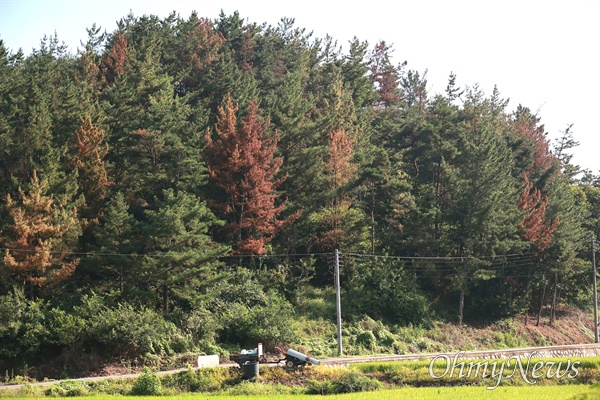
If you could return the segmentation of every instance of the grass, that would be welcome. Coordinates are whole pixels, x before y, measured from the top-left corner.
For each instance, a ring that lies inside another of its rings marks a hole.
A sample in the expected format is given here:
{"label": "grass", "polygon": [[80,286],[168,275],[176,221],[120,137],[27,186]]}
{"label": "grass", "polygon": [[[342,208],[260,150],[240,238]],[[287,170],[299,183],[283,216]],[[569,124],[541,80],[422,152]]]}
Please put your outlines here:
{"label": "grass", "polygon": [[[600,382],[600,357],[575,357],[570,358],[559,358],[531,359],[529,368],[524,359],[523,365],[527,370],[526,379],[520,370],[508,367],[502,370],[488,369],[488,375],[484,377],[484,368],[472,375],[458,376],[458,369],[454,376],[444,375],[445,361],[436,362],[433,370],[438,379],[430,376],[430,361],[376,362],[353,364],[348,367],[317,366],[289,373],[282,368],[264,368],[254,382],[249,382],[241,380],[241,371],[236,368],[213,368],[183,371],[158,377],[148,371],[139,378],[96,381],[65,381],[44,387],[27,384],[17,390],[0,392],[0,398],[69,397],[84,397],[98,399],[114,396],[126,397],[135,392],[136,385],[143,389],[139,394],[161,394],[161,399],[195,397],[201,394],[205,398],[215,399],[244,396],[251,399],[256,398],[301,399],[307,397],[306,393],[327,394],[326,398],[355,399],[375,399],[372,394],[366,393],[373,390],[383,398],[393,398],[400,392],[403,398],[465,398],[532,398],[549,399],[560,398],[581,400],[590,399],[600,399],[600,385],[592,394],[590,385]],[[541,367],[538,379],[532,377],[533,365],[538,362],[548,365],[551,361],[554,367]],[[506,359],[490,360],[465,360],[464,363],[505,363]],[[565,373],[574,371],[565,365],[576,361],[579,365],[575,376]],[[562,375],[546,375],[546,371],[563,371]],[[347,396],[339,394],[357,392]],[[562,368],[555,366],[562,362]],[[151,381],[144,382],[144,376]],[[509,393],[504,397],[500,393]]]}
{"label": "grass", "polygon": [[[567,386],[537,386],[503,387],[492,390],[487,390],[482,387],[454,387],[432,388],[407,388],[364,393],[356,393],[324,396],[295,394],[281,394],[243,395],[244,400],[296,400],[309,399],[316,400],[322,398],[329,400],[377,400],[381,399],[422,400],[430,399],[443,400],[452,400],[456,399],[467,400],[512,400],[516,399],[539,400],[587,400],[600,399],[600,386],[593,387],[586,385],[569,385]],[[219,400],[232,399],[231,394],[225,395],[212,395],[199,393],[174,396],[148,397],[118,396],[123,400],[142,400],[146,399],[161,400],[193,400],[200,399]],[[83,399],[104,400],[115,400],[114,396],[105,396],[79,397]]]}

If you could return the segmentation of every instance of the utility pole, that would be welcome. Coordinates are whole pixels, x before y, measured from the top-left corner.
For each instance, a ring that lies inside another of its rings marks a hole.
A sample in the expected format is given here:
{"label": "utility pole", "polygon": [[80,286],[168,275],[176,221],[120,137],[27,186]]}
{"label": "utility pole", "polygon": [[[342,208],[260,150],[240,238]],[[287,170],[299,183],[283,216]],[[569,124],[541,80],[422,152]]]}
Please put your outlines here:
{"label": "utility pole", "polygon": [[335,267],[335,280],[336,298],[337,320],[337,327],[338,349],[338,355],[342,355],[343,352],[342,347],[342,336],[341,313],[341,304],[340,283],[339,260],[339,253],[338,249],[334,249]]}
{"label": "utility pole", "polygon": [[593,284],[593,290],[594,312],[594,325],[595,343],[599,343],[599,338],[598,315],[598,310],[597,287],[597,278],[595,256],[595,239],[592,239],[592,262]]}

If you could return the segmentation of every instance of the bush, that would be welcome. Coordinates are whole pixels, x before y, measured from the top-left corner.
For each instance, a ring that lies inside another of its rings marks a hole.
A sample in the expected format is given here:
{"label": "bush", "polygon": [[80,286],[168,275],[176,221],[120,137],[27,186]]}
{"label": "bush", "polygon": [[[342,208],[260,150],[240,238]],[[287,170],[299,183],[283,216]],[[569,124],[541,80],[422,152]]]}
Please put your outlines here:
{"label": "bush", "polygon": [[221,368],[203,368],[195,370],[190,367],[187,371],[180,372],[166,377],[163,383],[165,387],[170,387],[182,392],[211,392],[221,390],[227,383],[236,380],[234,376],[237,372],[237,369]]}
{"label": "bush", "polygon": [[108,299],[95,295],[89,296],[84,296],[83,304],[75,309],[77,314],[88,322],[83,336],[89,345],[95,346],[100,345],[114,354],[127,357],[141,357],[157,355],[170,355],[183,352],[192,347],[188,338],[171,322],[166,320],[159,314],[154,311],[144,307],[135,307],[127,303],[119,303],[115,306],[109,306],[105,304]]}
{"label": "bush", "polygon": [[114,379],[106,379],[98,381],[92,381],[87,383],[90,388],[91,392],[95,394],[104,394],[113,396],[118,395],[126,395],[127,392],[130,392],[132,386],[131,381],[126,379],[120,378]]}
{"label": "bush", "polygon": [[353,311],[354,317],[367,314],[376,319],[382,319],[392,323],[405,325],[412,324],[420,325],[428,322],[431,317],[429,302],[425,296],[421,294],[416,282],[415,276],[406,271],[401,263],[393,261],[376,259],[358,263],[356,270],[349,283],[347,295],[342,296],[347,304],[343,308]]}
{"label": "bush", "polygon": [[335,383],[338,388],[338,393],[349,393],[358,392],[373,391],[377,390],[381,388],[381,383],[377,380],[363,375],[354,371],[350,371],[342,375],[336,383]]}
{"label": "bush", "polygon": [[355,371],[350,371],[344,373],[336,379],[332,380],[327,379],[317,380],[308,380],[308,393],[325,395],[334,394],[373,391],[377,390],[381,388],[381,382],[363,375]]}
{"label": "bush", "polygon": [[254,346],[261,341],[268,349],[275,346],[294,342],[298,339],[294,329],[295,323],[293,306],[286,299],[274,292],[268,292],[268,302],[257,304],[251,307],[238,303],[229,305],[228,309],[223,312],[222,319],[224,326],[224,334],[222,339],[245,346]]}
{"label": "bush", "polygon": [[365,348],[369,350],[373,350],[376,346],[377,342],[376,338],[373,332],[369,331],[363,331],[358,333],[356,337],[356,341],[357,345],[363,346]]}
{"label": "bush", "polygon": [[146,367],[134,384],[131,393],[132,395],[147,396],[157,395],[161,393],[162,385],[160,379],[154,374]]}
{"label": "bush", "polygon": [[90,387],[86,382],[78,381],[67,380],[60,383],[56,385],[53,385],[45,391],[45,395],[51,397],[76,397],[85,396],[90,393]]}
{"label": "bush", "polygon": [[15,289],[4,296],[0,296],[0,342],[3,344],[0,347],[0,356],[8,358],[25,360],[34,355],[44,347],[48,340],[49,334],[45,321],[48,312],[45,304],[41,301],[30,300],[26,298],[22,290]]}
{"label": "bush", "polygon": [[312,379],[307,381],[308,385],[308,389],[307,390],[309,394],[329,395],[338,393],[337,388],[334,383],[327,379],[319,380],[314,380]]}
{"label": "bush", "polygon": [[266,346],[271,348],[277,345],[287,344],[296,341],[297,337],[294,330],[295,321],[294,318],[294,311],[292,305],[284,298],[272,292],[269,295],[270,301],[264,306],[255,308],[251,310],[248,331],[248,336],[252,343],[262,342]]}
{"label": "bush", "polygon": [[255,382],[245,381],[232,387],[223,393],[228,396],[270,396],[280,394],[287,394],[293,392],[292,388],[279,384],[267,384],[260,382]]}
{"label": "bush", "polygon": [[183,322],[183,329],[190,335],[192,340],[197,344],[206,345],[214,344],[217,336],[218,331],[222,328],[222,324],[218,320],[210,311],[203,309],[192,310]]}

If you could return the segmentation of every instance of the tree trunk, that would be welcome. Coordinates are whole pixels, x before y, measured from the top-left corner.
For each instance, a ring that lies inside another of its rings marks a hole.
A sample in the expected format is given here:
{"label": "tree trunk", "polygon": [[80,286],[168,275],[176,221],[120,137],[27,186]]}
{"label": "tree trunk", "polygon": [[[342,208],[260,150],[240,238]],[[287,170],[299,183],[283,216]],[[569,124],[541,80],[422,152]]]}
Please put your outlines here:
{"label": "tree trunk", "polygon": [[460,272],[459,291],[459,326],[462,327],[464,314],[464,301],[466,281],[467,265],[467,258],[463,258],[463,271]]}
{"label": "tree trunk", "polygon": [[238,245],[240,245],[242,241],[242,232],[244,213],[244,203],[242,203],[240,211],[238,227]]}
{"label": "tree trunk", "polygon": [[459,326],[463,327],[462,326],[463,322],[464,310],[464,299],[465,291],[463,286],[461,285],[460,289],[459,298]]}
{"label": "tree trunk", "polygon": [[164,285],[163,286],[163,291],[162,296],[163,294],[163,312],[166,316],[168,314],[169,310],[168,302],[169,300],[169,296],[168,294],[169,290],[166,284]]}
{"label": "tree trunk", "polygon": [[374,255],[375,253],[375,218],[374,214],[375,210],[375,186],[374,182],[371,182],[371,254]]}
{"label": "tree trunk", "polygon": [[29,285],[29,299],[33,301],[35,297],[34,290],[34,285],[30,282],[32,281],[27,282],[26,280],[25,285]]}
{"label": "tree trunk", "polygon": [[[524,325],[526,326],[528,325],[529,313],[531,308],[529,304],[526,310],[525,309],[525,314]],[[526,294],[526,298],[530,298],[528,297],[532,294],[531,291],[531,281],[529,280],[527,285]]]}
{"label": "tree trunk", "polygon": [[553,296],[551,308],[550,319],[550,326],[553,326],[555,319],[556,303],[557,299],[558,283],[558,273],[555,273]]}
{"label": "tree trunk", "polygon": [[124,276],[123,265],[120,265],[119,272],[120,288],[121,296],[125,295],[124,294]]}
{"label": "tree trunk", "polygon": [[540,322],[541,315],[544,303],[545,294],[546,290],[546,281],[544,278],[544,283],[543,288],[544,289],[540,290],[539,307],[538,311],[537,316],[536,326],[539,326]]}

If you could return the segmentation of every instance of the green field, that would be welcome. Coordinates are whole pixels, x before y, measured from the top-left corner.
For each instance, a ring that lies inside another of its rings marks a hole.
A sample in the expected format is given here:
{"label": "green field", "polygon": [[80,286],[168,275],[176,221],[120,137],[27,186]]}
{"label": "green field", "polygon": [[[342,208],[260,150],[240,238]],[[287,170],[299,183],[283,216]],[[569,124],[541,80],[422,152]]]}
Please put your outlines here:
{"label": "green field", "polygon": [[[568,385],[566,386],[537,386],[501,387],[494,390],[487,390],[482,387],[455,387],[433,388],[407,388],[364,393],[356,393],[324,396],[314,395],[295,395],[291,394],[267,395],[254,395],[242,396],[248,400],[265,400],[269,399],[286,400],[318,399],[323,398],[330,400],[337,399],[349,400],[368,399],[382,399],[423,400],[428,399],[453,400],[458,399],[465,400],[496,399],[515,400],[519,399],[536,400],[585,400],[600,399],[600,386],[592,387],[588,385]],[[231,399],[232,395],[214,395],[202,393],[173,396],[144,397],[136,396],[118,396],[119,399],[128,400],[156,399],[164,400],[187,399],[202,399],[219,400]],[[74,397],[79,399],[108,400],[114,400],[116,396],[92,396],[88,397]]]}
{"label": "green field", "polygon": [[[600,388],[593,388],[587,385],[569,385],[567,386],[537,386],[501,387],[494,390],[487,390],[483,387],[455,387],[433,388],[408,388],[370,392],[354,393],[322,396],[316,395],[268,395],[244,396],[244,399],[253,400],[265,400],[275,398],[279,400],[297,400],[310,398],[314,400],[321,398],[351,400],[374,399],[422,400],[429,399],[452,400],[476,400],[495,399],[510,400],[525,399],[529,400],[590,399],[600,399]],[[222,396],[202,396],[213,400],[217,400],[232,398],[228,396]],[[198,397],[192,395],[183,397]],[[173,397],[178,399],[182,397]]]}

